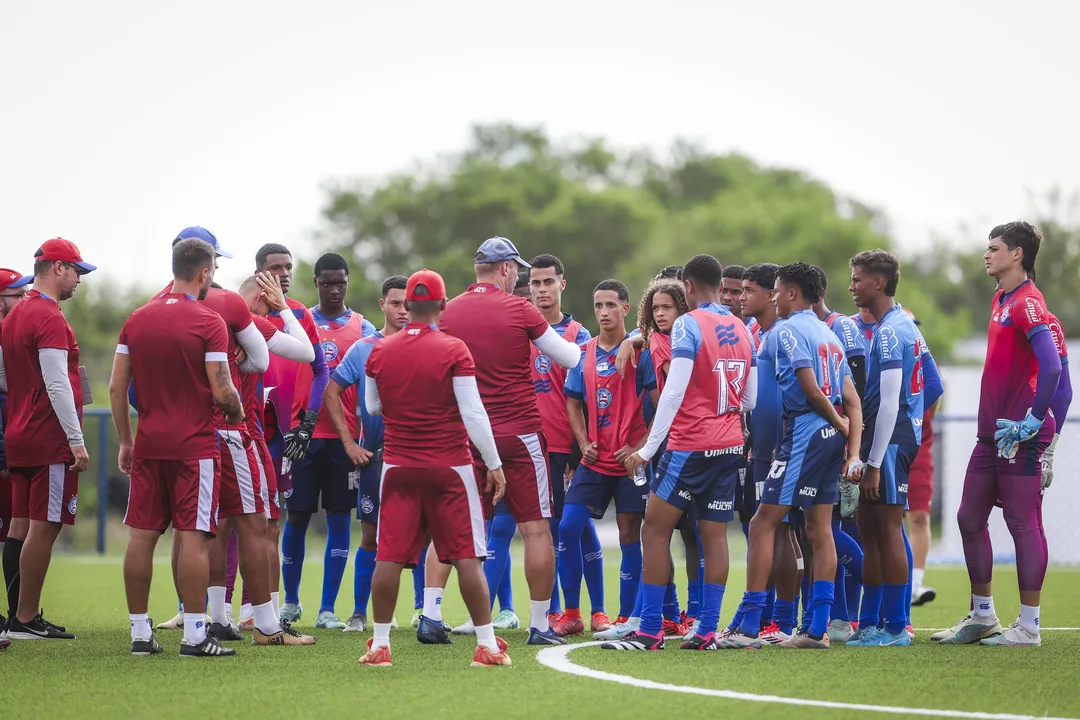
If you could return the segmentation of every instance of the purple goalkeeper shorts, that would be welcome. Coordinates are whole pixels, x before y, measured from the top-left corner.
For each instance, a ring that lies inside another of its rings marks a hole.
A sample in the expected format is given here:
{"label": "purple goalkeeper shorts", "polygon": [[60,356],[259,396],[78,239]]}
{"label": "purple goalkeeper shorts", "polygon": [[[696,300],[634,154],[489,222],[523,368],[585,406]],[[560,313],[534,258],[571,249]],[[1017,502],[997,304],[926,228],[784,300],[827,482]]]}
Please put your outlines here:
{"label": "purple goalkeeper shorts", "polygon": [[971,453],[966,474],[1041,476],[1041,457],[1049,443],[1035,440],[1021,443],[1015,457],[1008,459],[999,456],[995,442],[980,439]]}

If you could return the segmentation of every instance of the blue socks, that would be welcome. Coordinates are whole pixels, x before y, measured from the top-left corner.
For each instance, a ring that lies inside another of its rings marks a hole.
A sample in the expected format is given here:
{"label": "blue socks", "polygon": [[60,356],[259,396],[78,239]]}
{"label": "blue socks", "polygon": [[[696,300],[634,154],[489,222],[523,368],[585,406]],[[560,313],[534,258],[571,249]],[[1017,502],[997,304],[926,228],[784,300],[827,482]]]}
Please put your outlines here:
{"label": "blue socks", "polygon": [[580,609],[580,596],[583,571],[582,538],[591,515],[590,509],[584,505],[575,503],[564,505],[563,517],[560,523],[560,559],[558,570],[563,591],[566,609]]}
{"label": "blue socks", "polygon": [[591,613],[605,612],[605,600],[603,552],[593,519],[590,515],[585,526],[584,532],[581,536],[581,547],[583,558],[583,570],[584,580],[588,590],[592,607]]}
{"label": "blue socks", "polygon": [[[620,603],[619,616],[629,616],[636,602],[641,581],[642,561],[642,555],[641,542],[621,546],[622,556],[620,571]],[[664,613],[666,617],[668,609],[667,597],[665,597]]]}
{"label": "blue socks", "polygon": [[371,591],[372,580],[376,559],[376,552],[358,548],[355,556],[354,601],[354,614],[362,614],[366,616],[369,596]]}
{"label": "blue socks", "polygon": [[662,610],[664,598],[666,591],[666,585],[653,585],[642,582],[642,602],[640,631],[645,634],[658,637],[662,631]]}
{"label": "blue socks", "polygon": [[913,591],[913,553],[906,530],[902,524],[902,532],[907,558],[908,579],[907,579],[905,599],[905,625],[911,625],[911,606]]}
{"label": "blue socks", "polygon": [[766,603],[762,615],[761,621],[764,625],[768,625],[773,621],[774,609],[776,600],[775,585],[767,591]]}
{"label": "blue socks", "polygon": [[861,610],[859,618],[859,624],[860,630],[865,627],[868,628],[875,628],[879,625],[882,606],[883,590],[882,585],[864,585],[863,590]]}
{"label": "blue socks", "polygon": [[688,618],[696,618],[700,612],[700,587],[696,578],[692,581],[688,582],[687,591],[686,614]]}
{"label": "blue socks", "polygon": [[804,573],[802,581],[801,606],[801,617],[800,628],[804,629],[809,626],[810,618],[810,609],[813,597],[813,591],[811,581],[812,569],[807,569]]}
{"label": "blue socks", "polygon": [[760,622],[762,611],[768,594],[764,591],[756,592],[746,591],[739,610],[743,615],[739,628],[740,632],[750,637],[758,637],[760,630]]}
{"label": "blue socks", "polygon": [[[834,540],[837,547],[838,561],[845,566],[846,573],[845,586],[849,611],[849,620],[853,622],[858,621],[861,595],[862,591],[862,565],[863,555],[860,544],[860,537],[857,524],[854,520],[841,520],[840,526],[843,536],[834,529]],[[855,563],[856,555],[847,554],[853,546],[842,547],[842,542],[849,538],[857,550],[857,567]]]}
{"label": "blue socks", "polygon": [[[505,569],[496,595],[499,603],[500,610],[507,610],[514,611],[511,570],[512,565],[510,555],[508,552]],[[557,577],[556,578],[556,590],[554,591],[550,613],[559,612],[558,603]]]}
{"label": "blue socks", "polygon": [[907,622],[905,607],[907,585],[887,585],[882,586],[882,598],[881,603],[882,615],[885,622],[885,630],[893,636],[905,631]]}
{"label": "blue socks", "polygon": [[[560,613],[562,609],[561,598],[559,588],[559,576],[558,572],[560,556],[560,537],[559,526],[562,519],[553,517],[549,521],[549,526],[552,537],[555,566],[555,571],[548,615]],[[500,609],[508,606],[503,603],[503,586],[509,587],[510,569],[509,556],[506,574],[499,591]],[[509,598],[510,606],[512,608],[512,598]],[[505,594],[510,595],[509,589]]]}
{"label": "blue socks", "polygon": [[848,623],[849,614],[847,602],[846,587],[846,572],[843,566],[838,563],[834,583],[834,598],[830,620],[841,620]]}
{"label": "blue socks", "polygon": [[423,605],[425,581],[426,555],[430,546],[425,546],[420,553],[417,565],[412,571],[414,591],[414,610],[418,611],[423,609]]}
{"label": "blue socks", "polygon": [[665,596],[663,612],[664,618],[675,622],[680,622],[680,610],[678,602],[677,591],[674,582],[669,582]]}
{"label": "blue socks", "polygon": [[636,617],[640,619],[643,605],[644,581],[643,580],[638,584],[638,589],[633,608],[628,617]]}
{"label": "blue socks", "polygon": [[699,629],[697,634],[702,637],[706,637],[716,632],[718,625],[725,590],[725,586],[713,583],[704,583]]}
{"label": "blue socks", "polygon": [[333,612],[350,553],[351,535],[351,522],[352,518],[350,513],[327,513],[326,518],[328,532],[324,560],[324,570],[322,596],[320,612]]}
{"label": "blue socks", "polygon": [[508,573],[510,546],[516,525],[512,516],[508,515],[495,515],[489,527],[487,545],[488,555],[483,567],[488,586],[490,600],[493,605],[504,576]]}
{"label": "blue socks", "polygon": [[809,627],[809,634],[814,637],[819,638],[824,636],[828,629],[830,615],[834,598],[834,581],[822,580],[813,582],[813,596],[811,604],[812,612],[812,617]]}
{"label": "blue socks", "polygon": [[301,523],[287,520],[284,524],[281,542],[282,566],[282,581],[285,593],[285,603],[298,604],[300,599],[298,595],[305,555],[305,540],[308,521]]}
{"label": "blue socks", "polygon": [[781,631],[789,635],[793,633],[795,625],[796,607],[796,602],[793,600],[787,600],[777,599],[775,603],[774,615],[774,619]]}

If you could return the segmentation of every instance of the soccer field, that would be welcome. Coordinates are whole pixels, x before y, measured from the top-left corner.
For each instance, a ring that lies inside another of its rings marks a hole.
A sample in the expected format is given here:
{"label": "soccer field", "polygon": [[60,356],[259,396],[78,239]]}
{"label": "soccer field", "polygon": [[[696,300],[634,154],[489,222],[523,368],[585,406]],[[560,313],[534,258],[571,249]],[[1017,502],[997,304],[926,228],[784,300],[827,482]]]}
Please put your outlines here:
{"label": "soccer field", "polygon": [[[931,642],[925,629],[951,626],[967,609],[966,575],[962,567],[930,568],[927,580],[938,589],[938,601],[913,611],[919,633],[913,648],[833,648],[825,652],[798,652],[769,648],[759,651],[684,652],[672,641],[664,653],[611,653],[594,647],[542,650],[525,646],[526,630],[500,632],[510,645],[513,668],[469,668],[475,638],[460,638],[454,646],[420,646],[408,626],[392,633],[394,668],[361,668],[356,662],[369,635],[311,630],[321,585],[320,563],[307,563],[301,596],[307,607],[299,626],[319,637],[316,647],[255,647],[238,642],[239,657],[209,660],[179,659],[180,632],[157,632],[166,653],[151,657],[131,657],[120,557],[60,556],[54,559],[45,590],[47,616],[70,627],[79,637],[73,642],[17,642],[0,655],[7,718],[151,717],[155,718],[232,717],[276,718],[369,716],[384,717],[645,717],[711,717],[722,714],[762,717],[840,718],[878,713],[854,705],[871,705],[905,715],[903,708],[922,708],[921,716],[956,710],[959,717],[1047,716],[1080,718],[1080,605],[1080,572],[1063,569],[1048,572],[1041,614],[1047,626],[1074,630],[1043,630],[1043,648],[943,647]],[[155,621],[168,620],[176,611],[167,560],[156,566],[150,612]],[[996,568],[997,609],[1004,624],[1013,621],[1018,611],[1013,570]],[[722,619],[727,623],[741,597],[745,570],[733,566]],[[730,692],[840,703],[840,707],[793,705],[733,698]],[[466,615],[452,576],[443,614],[452,625],[463,621]],[[617,608],[618,564],[610,551],[607,580],[608,609]],[[407,626],[413,611],[411,582],[406,572],[397,617]],[[514,592],[519,614],[527,617],[527,592],[517,556]],[[351,612],[351,562],[336,609],[345,617]],[[684,686],[682,691],[663,690],[662,684]],[[567,674],[571,662],[583,675]]]}

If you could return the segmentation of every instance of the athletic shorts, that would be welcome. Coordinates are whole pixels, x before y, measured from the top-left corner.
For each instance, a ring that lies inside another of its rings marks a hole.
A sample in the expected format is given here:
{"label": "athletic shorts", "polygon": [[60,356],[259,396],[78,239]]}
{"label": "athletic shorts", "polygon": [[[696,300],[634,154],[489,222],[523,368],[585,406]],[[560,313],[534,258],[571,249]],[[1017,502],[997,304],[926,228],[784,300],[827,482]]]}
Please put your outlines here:
{"label": "athletic shorts", "polygon": [[908,509],[912,511],[930,512],[933,493],[934,477],[932,433],[924,433],[924,441],[915,459],[912,463],[909,472]]}
{"label": "athletic shorts", "polygon": [[359,482],[357,502],[357,519],[364,523],[370,523],[377,524],[380,505],[379,495],[383,461],[383,448],[379,447],[375,452],[371,460],[367,466],[359,470]]}
{"label": "athletic shorts", "polygon": [[286,507],[289,511],[312,513],[318,512],[321,495],[322,507],[327,513],[351,513],[357,506],[358,475],[354,473],[355,467],[349,458],[340,439],[332,438],[316,438],[311,440],[305,457],[292,464],[292,490],[285,493]]}
{"label": "athletic shorts", "polygon": [[972,452],[966,471],[966,475],[990,475],[999,478],[1007,476],[1037,476],[1041,478],[1041,457],[1049,443],[1032,441],[1021,443],[1015,456],[1012,460],[998,456],[996,444],[991,441],[986,441],[979,439]]}
{"label": "athletic shorts", "polygon": [[[919,450],[919,445],[901,444],[890,444],[887,449],[881,466],[879,490],[879,499],[875,501],[867,500],[864,494],[860,499],[860,504],[883,505],[897,505],[907,508],[910,466]],[[1036,458],[1035,467],[1040,468],[1039,463]]]}
{"label": "athletic shorts", "polygon": [[72,471],[67,463],[28,467],[9,467],[11,494],[11,516],[15,518],[27,518],[31,520],[74,525],[77,508],[79,473]]}
{"label": "athletic shorts", "polygon": [[736,505],[741,523],[748,523],[753,517],[760,502],[765,480],[768,476],[771,466],[771,461],[767,459],[758,460],[752,459],[746,465],[744,474],[740,476],[740,489],[736,499]]}
{"label": "athletic shorts", "polygon": [[[549,478],[546,448],[546,442],[542,433],[533,433],[519,436],[496,436],[495,441],[506,482],[506,491],[503,499],[509,512],[518,523],[522,523],[551,518],[554,514],[552,484]],[[477,475],[477,481],[482,489],[486,484],[486,466],[474,446],[473,451],[473,462]],[[483,504],[485,512],[494,512],[490,499],[486,497]]]}
{"label": "athletic shorts", "polygon": [[[562,517],[568,483],[564,478],[570,458],[570,453],[548,452],[548,474],[552,487],[553,509],[553,516],[557,521]],[[511,515],[510,511],[504,500],[500,500],[495,506],[493,515]]]}
{"label": "athletic shorts", "polygon": [[260,467],[261,477],[265,479],[268,502],[268,519],[273,520],[279,520],[281,512],[280,501],[278,490],[278,482],[273,460],[268,447],[264,439],[256,436],[253,440],[253,445],[256,450],[256,457]]}
{"label": "athletic shorts", "polygon": [[839,479],[846,450],[846,438],[817,414],[808,413],[791,418],[785,425],[789,428],[764,483],[761,498],[761,503],[778,506],[806,508],[818,505],[833,505],[839,501]]}
{"label": "athletic shorts", "polygon": [[12,480],[10,474],[0,477],[0,542],[6,541],[12,516]]}
{"label": "athletic shorts", "polygon": [[614,499],[616,513],[620,514],[625,513],[644,514],[649,494],[648,481],[639,486],[630,478],[625,475],[617,476],[603,474],[581,463],[574,474],[565,498],[567,504],[580,504],[590,508],[594,519],[602,519],[610,502]]}
{"label": "athletic shorts", "polygon": [[202,531],[215,535],[217,527],[219,491],[217,458],[182,460],[163,460],[134,458],[132,466],[128,503],[124,523],[134,529],[165,531],[171,524],[174,529],[184,531]]}
{"label": "athletic shorts", "polygon": [[472,466],[448,467],[402,467],[384,463],[382,467],[379,517],[377,532],[377,560],[415,567],[420,553],[430,537],[440,562],[448,563],[458,560],[487,557],[484,516],[481,495]]}
{"label": "athletic shorts", "polygon": [[666,450],[652,479],[651,489],[662,500],[682,510],[695,509],[698,521],[729,522],[734,519],[734,504],[739,472],[745,463],[741,453],[722,451],[698,451]]}
{"label": "athletic shorts", "polygon": [[220,461],[219,517],[229,517],[241,515],[260,514],[268,515],[269,497],[269,489],[255,441],[249,438],[244,438],[237,430],[218,430]]}

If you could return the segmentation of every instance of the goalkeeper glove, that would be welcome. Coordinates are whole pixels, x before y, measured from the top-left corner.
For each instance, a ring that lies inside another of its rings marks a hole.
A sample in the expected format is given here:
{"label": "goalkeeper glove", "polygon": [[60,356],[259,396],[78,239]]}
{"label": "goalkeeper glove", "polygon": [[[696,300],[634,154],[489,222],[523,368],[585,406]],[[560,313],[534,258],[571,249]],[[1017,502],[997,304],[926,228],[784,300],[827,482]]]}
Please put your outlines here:
{"label": "goalkeeper glove", "polygon": [[284,437],[285,443],[284,456],[293,461],[301,460],[305,457],[318,416],[318,411],[306,410],[299,425],[288,432]]}
{"label": "goalkeeper glove", "polygon": [[1019,443],[1025,442],[1035,437],[1041,428],[1044,421],[1033,416],[1029,410],[1024,419],[1018,422],[1005,419],[997,419],[998,431],[994,434],[1000,456],[1010,459],[1015,457]]}
{"label": "goalkeeper glove", "polygon": [[1051,486],[1054,476],[1053,461],[1056,444],[1060,435],[1056,433],[1051,442],[1044,451],[1040,460],[1042,473],[1041,474],[1041,491],[1043,492]]}

